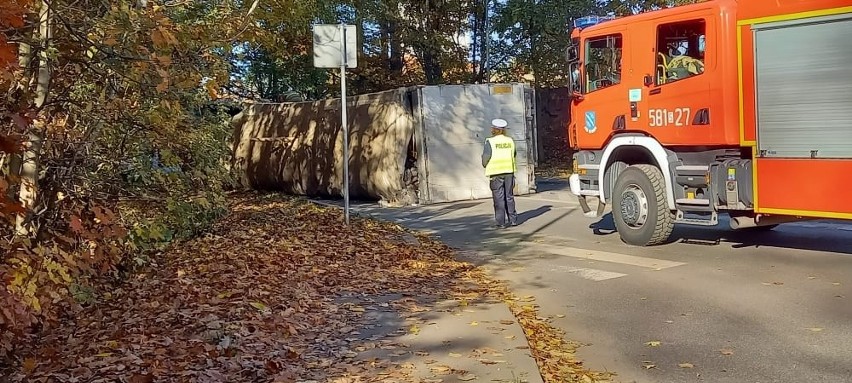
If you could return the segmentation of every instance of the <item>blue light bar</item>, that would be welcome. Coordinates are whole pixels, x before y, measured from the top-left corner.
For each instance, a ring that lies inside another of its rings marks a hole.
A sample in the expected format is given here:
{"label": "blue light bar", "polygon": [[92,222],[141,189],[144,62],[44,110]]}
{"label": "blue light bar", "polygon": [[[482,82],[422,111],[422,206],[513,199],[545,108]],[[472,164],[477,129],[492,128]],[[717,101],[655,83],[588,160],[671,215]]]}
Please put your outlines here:
{"label": "blue light bar", "polygon": [[574,27],[582,30],[582,29],[608,21],[612,20],[616,17],[610,16],[588,16],[574,20]]}

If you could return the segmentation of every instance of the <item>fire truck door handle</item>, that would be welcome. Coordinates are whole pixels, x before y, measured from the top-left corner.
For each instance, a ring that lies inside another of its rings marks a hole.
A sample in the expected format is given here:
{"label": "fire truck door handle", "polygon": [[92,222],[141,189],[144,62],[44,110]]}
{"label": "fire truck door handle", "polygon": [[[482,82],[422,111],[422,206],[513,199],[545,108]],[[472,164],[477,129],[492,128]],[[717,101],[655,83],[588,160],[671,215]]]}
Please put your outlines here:
{"label": "fire truck door handle", "polygon": [[649,91],[649,95],[653,95],[660,94],[661,92],[661,88],[656,88]]}

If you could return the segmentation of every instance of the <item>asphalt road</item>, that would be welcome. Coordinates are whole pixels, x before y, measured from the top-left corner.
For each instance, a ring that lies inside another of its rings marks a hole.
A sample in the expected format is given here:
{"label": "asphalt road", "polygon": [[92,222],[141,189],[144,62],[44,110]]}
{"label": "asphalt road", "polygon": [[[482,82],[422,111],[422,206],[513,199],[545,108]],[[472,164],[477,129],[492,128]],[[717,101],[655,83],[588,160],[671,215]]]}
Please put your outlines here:
{"label": "asphalt road", "polygon": [[571,195],[563,190],[551,190],[528,197],[517,197],[522,226],[505,230],[493,230],[491,201],[471,201],[429,206],[384,209],[373,205],[355,205],[354,211],[396,220],[409,227],[431,230],[448,243],[466,250],[465,256],[493,270],[497,276],[510,282],[517,295],[535,295],[543,316],[553,317],[553,324],[563,329],[569,339],[586,344],[578,354],[589,368],[616,372],[620,382],[852,382],[852,223],[814,221],[781,225],[772,231],[760,234],[731,231],[724,220],[714,228],[677,227],[671,243],[651,248],[632,247],[622,243],[615,232],[610,215],[595,219],[585,218]]}

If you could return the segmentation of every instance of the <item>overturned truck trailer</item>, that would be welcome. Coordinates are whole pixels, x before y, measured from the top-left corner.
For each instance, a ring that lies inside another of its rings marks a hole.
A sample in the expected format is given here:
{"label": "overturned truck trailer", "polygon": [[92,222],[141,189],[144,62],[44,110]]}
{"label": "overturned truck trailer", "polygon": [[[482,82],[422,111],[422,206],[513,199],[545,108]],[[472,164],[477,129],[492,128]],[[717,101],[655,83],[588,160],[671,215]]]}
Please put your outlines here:
{"label": "overturned truck trailer", "polygon": [[[536,162],[535,123],[533,90],[523,83],[500,84],[420,86],[399,89],[347,98],[350,152],[350,194],[352,198],[378,200],[389,205],[425,204],[486,198],[491,194],[480,160],[484,141],[490,133],[489,122],[496,117],[509,121],[508,133],[516,140],[518,149],[518,168],[515,195],[535,193],[534,167]],[[337,197],[342,195],[343,179],[343,143],[339,98],[312,102],[269,104],[249,104],[234,119],[234,168],[242,185],[253,189],[276,190],[313,197]]]}

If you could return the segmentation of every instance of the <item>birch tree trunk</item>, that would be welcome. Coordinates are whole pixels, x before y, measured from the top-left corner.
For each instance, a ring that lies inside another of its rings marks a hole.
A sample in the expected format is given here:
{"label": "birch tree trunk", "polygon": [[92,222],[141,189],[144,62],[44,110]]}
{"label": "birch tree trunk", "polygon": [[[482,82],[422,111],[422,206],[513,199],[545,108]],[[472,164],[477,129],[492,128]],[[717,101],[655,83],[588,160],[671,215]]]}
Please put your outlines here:
{"label": "birch tree trunk", "polygon": [[[32,236],[38,231],[34,219],[34,211],[39,197],[38,186],[40,169],[41,151],[43,144],[44,118],[39,118],[36,123],[31,124],[25,145],[25,151],[22,157],[20,169],[20,179],[19,200],[25,209],[24,213],[18,214],[16,221],[16,233],[21,236]],[[39,115],[44,116],[42,109],[48,100],[51,76],[49,59],[47,50],[51,43],[52,31],[50,8],[47,0],[42,0],[39,9],[38,40],[39,47],[38,54],[38,69],[36,77],[36,88],[33,106],[35,110],[40,111]]]}

